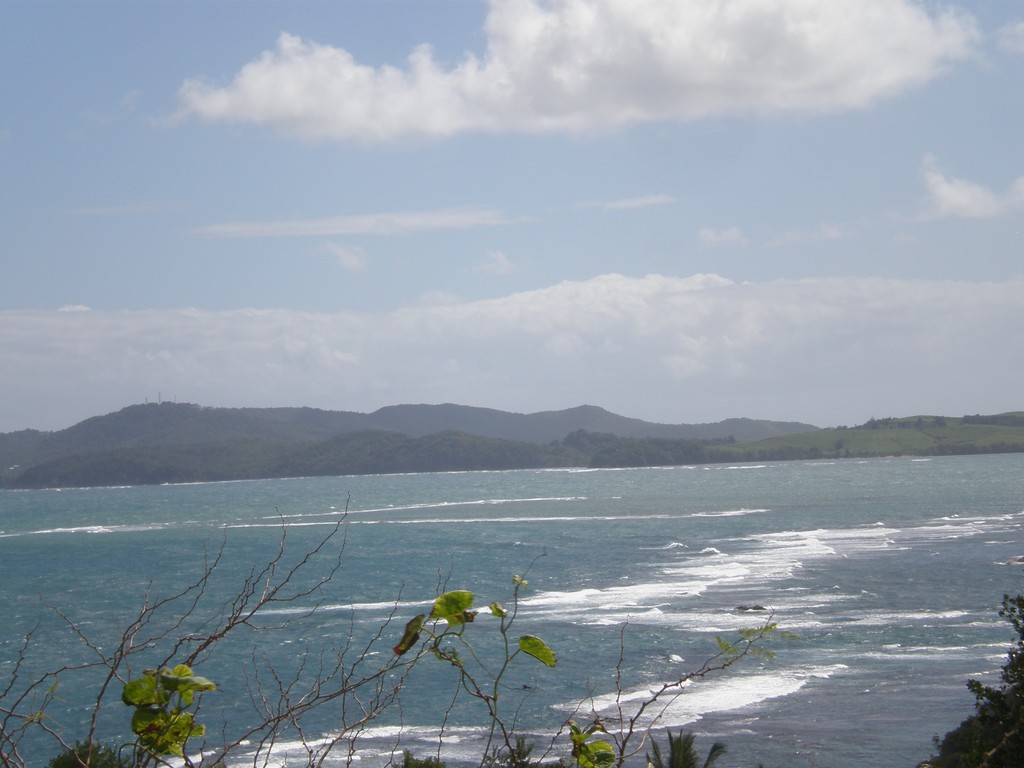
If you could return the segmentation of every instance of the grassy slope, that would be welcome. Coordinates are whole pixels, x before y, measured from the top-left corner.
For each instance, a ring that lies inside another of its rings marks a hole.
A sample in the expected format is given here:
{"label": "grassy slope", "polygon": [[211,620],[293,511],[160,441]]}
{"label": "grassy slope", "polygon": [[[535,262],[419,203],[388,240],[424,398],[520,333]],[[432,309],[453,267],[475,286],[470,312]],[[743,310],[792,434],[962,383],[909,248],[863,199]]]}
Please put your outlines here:
{"label": "grassy slope", "polygon": [[824,456],[847,456],[919,455],[992,452],[997,451],[1024,451],[1024,427],[993,424],[963,423],[962,419],[924,416],[887,420],[876,422],[874,427],[837,428],[724,446],[720,449],[722,454],[740,458],[791,451],[817,452]]}

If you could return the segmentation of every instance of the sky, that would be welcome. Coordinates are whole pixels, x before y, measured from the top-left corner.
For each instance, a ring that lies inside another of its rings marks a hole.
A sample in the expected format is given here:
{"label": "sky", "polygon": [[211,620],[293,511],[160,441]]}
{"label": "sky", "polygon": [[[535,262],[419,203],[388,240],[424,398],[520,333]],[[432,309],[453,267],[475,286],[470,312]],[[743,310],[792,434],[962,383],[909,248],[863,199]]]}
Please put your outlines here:
{"label": "sky", "polygon": [[401,403],[456,403],[530,414],[587,404],[661,423],[701,423],[741,417],[849,426],[889,416],[995,413],[1024,409],[1024,9],[1019,0],[857,0],[284,0],[13,1],[0,6],[0,432],[59,429],[131,404],[164,400],[230,407],[306,406],[363,413]]}

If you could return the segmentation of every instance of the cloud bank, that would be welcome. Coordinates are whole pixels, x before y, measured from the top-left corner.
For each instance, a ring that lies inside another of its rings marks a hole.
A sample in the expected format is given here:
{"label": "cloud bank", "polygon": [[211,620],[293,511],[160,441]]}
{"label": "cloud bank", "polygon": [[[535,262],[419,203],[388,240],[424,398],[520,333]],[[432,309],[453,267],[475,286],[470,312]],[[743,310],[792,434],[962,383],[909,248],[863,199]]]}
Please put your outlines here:
{"label": "cloud bank", "polygon": [[1006,193],[998,194],[989,188],[971,181],[943,173],[934,157],[927,155],[922,163],[922,173],[926,189],[926,200],[920,218],[925,220],[949,218],[993,218],[1024,207],[1024,175],[1017,178]]}
{"label": "cloud bank", "polygon": [[709,247],[722,246],[746,246],[749,241],[738,227],[731,227],[724,230],[715,230],[711,228],[702,228],[698,234],[698,240],[701,245]]}
{"label": "cloud bank", "polygon": [[7,383],[0,409],[0,430],[65,427],[83,418],[158,397],[222,406],[304,405],[360,412],[406,402],[452,402],[529,412],[593,403],[630,416],[666,422],[710,421],[735,416],[800,420],[818,424],[859,423],[873,416],[1004,411],[1020,407],[1018,382],[1024,377],[1024,278],[997,284],[845,277],[740,284],[716,275],[628,277],[610,274],[485,301],[458,303],[451,300],[379,314],[360,313],[320,314],[285,310],[80,312],[7,311],[0,313],[0,355],[19,375]]}
{"label": "cloud bank", "polygon": [[471,53],[450,69],[437,62],[429,44],[414,49],[403,67],[361,65],[347,50],[282,33],[275,47],[244,66],[226,86],[195,78],[180,87],[181,114],[206,120],[266,125],[304,139],[378,141],[414,136],[446,137],[465,132],[584,132],[654,121],[690,121],[719,116],[783,113],[816,113],[861,108],[931,80],[950,64],[971,55],[980,37],[972,16],[949,9],[932,14],[911,0],[751,0],[740,3],[692,0],[491,0],[485,27],[486,49],[481,58]]}
{"label": "cloud bank", "polygon": [[1016,55],[1024,54],[1024,20],[1006,25],[998,30],[996,34],[997,43],[1000,49],[1007,54]]}

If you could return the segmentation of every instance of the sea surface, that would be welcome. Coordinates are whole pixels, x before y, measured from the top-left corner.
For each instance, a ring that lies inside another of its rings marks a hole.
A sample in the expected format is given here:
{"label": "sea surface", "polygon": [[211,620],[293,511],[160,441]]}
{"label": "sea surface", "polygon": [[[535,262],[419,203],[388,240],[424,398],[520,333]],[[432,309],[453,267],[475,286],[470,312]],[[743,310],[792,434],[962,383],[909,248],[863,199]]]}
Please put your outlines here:
{"label": "sea surface", "polygon": [[[343,528],[308,568],[319,579],[339,556],[340,567],[322,590],[270,608],[261,630],[244,630],[195,666],[220,687],[204,696],[201,716],[212,732],[246,723],[248,691],[270,680],[252,669],[252,658],[286,673],[319,664],[350,642],[362,647],[384,626],[364,663],[384,663],[409,617],[428,610],[439,589],[471,589],[481,606],[496,601],[511,607],[513,576],[524,576],[514,634],[537,634],[559,655],[553,670],[526,656],[514,660],[500,703],[539,747],[580,707],[596,707],[614,728],[617,702],[627,715],[645,690],[697,668],[717,651],[716,640],[771,618],[796,638],[770,642],[773,659],[748,658],[730,670],[693,682],[662,715],[655,731],[692,729],[701,753],[718,739],[730,748],[719,766],[912,767],[932,753],[932,741],[972,712],[969,677],[994,681],[1014,634],[997,615],[1002,595],[1022,591],[1022,566],[1007,563],[1024,552],[1024,454],[579,471],[567,470],[388,475],[49,491],[0,491],[0,691],[6,686],[26,633],[33,633],[20,678],[95,658],[86,640],[108,650],[147,599],[151,603],[188,585],[223,550],[210,586],[185,624],[215,618],[228,598],[276,551],[285,533],[286,563],[315,545],[341,519]],[[381,766],[395,750],[431,755],[445,726],[442,755],[452,765],[476,761],[482,747],[483,709],[463,695],[450,707],[455,688],[452,669],[427,657],[408,678],[399,703],[369,724],[357,744],[356,765]],[[76,737],[98,695],[90,680],[67,673],[49,709],[51,723]],[[126,737],[128,713],[113,690],[99,723],[109,740]],[[486,663],[494,670],[495,619],[481,615],[469,628]],[[338,704],[307,723],[310,737],[330,737],[341,716]],[[306,764],[296,740],[286,735],[272,756],[275,765]],[[34,765],[44,765],[55,749],[46,741],[30,743]],[[139,656],[139,666],[158,663],[167,643]]]}

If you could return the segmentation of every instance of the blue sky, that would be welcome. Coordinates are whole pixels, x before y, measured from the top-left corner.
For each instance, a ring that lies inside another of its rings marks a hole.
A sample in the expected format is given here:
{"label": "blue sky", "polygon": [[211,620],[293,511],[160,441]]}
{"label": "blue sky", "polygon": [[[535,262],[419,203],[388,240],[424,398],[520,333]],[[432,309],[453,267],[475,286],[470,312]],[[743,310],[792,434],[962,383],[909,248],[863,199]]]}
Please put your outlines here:
{"label": "blue sky", "polygon": [[903,0],[687,0],[350,0],[346,2],[15,2],[0,5],[0,352],[0,431],[62,428],[90,416],[159,397],[216,406],[305,405],[358,412],[408,402],[453,402],[527,413],[592,403],[625,415],[663,422],[707,422],[739,415],[837,426],[889,415],[989,413],[1024,409],[1024,9],[1017,0],[938,3]]}

